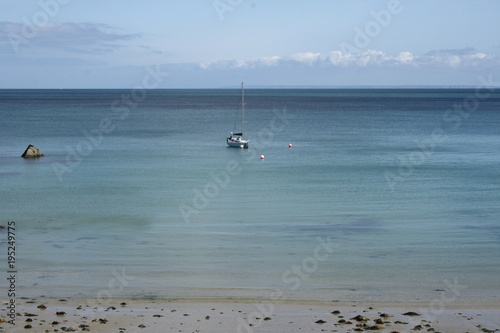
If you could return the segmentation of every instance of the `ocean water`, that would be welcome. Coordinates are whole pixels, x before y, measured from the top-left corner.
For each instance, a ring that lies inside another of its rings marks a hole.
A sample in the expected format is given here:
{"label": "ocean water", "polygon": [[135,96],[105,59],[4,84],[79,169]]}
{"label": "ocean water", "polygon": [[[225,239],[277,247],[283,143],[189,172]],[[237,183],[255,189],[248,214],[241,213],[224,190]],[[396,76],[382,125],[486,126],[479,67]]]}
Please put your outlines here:
{"label": "ocean water", "polygon": [[[377,301],[431,301],[447,296],[447,302],[499,303],[500,295],[500,93],[492,90],[408,89],[246,90],[246,135],[251,141],[249,149],[226,148],[225,138],[239,124],[240,90],[227,90],[7,90],[0,91],[0,225],[15,221],[17,296],[37,296],[103,298],[127,296],[148,297],[248,297],[269,298],[278,293],[289,299]],[[27,161],[20,156],[29,143],[37,146],[46,156]],[[7,252],[7,230],[0,230],[0,245]],[[7,279],[1,279],[0,288],[7,289]]]}

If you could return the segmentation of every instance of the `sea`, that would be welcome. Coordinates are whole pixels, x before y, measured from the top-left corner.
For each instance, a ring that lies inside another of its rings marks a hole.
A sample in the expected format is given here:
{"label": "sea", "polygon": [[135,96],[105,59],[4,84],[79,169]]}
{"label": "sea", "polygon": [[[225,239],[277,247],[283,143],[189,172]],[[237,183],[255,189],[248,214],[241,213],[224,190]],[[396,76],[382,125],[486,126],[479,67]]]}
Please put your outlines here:
{"label": "sea", "polygon": [[[225,141],[229,133],[241,130],[241,93],[240,89],[72,90],[0,90],[0,226],[1,269],[0,294],[6,300],[14,282],[16,297],[72,297],[105,301],[122,297],[184,299],[243,299],[316,300],[328,302],[422,302],[436,305],[499,304],[500,292],[500,91],[490,88],[465,89],[245,89],[244,136],[251,141],[248,149],[228,148]],[[20,157],[29,144],[36,146],[45,156],[33,160]]]}

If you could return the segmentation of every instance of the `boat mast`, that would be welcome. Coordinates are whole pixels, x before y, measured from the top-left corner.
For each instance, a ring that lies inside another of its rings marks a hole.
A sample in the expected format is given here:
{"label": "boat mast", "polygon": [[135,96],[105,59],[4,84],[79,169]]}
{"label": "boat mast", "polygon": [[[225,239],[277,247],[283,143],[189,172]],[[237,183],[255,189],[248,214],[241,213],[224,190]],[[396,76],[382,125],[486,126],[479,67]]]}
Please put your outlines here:
{"label": "boat mast", "polygon": [[244,105],[245,107],[244,98],[244,83],[243,81],[241,85],[242,87],[242,114],[241,127],[241,131],[243,137],[244,118]]}

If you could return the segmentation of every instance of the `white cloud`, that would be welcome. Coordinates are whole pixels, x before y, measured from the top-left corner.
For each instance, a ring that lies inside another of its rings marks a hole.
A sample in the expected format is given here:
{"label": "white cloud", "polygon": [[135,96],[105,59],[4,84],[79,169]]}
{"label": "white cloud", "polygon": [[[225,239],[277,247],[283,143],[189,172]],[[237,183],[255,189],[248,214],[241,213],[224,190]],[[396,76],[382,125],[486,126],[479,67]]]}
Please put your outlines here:
{"label": "white cloud", "polygon": [[290,64],[300,66],[324,66],[344,68],[351,67],[355,68],[374,67],[444,67],[456,69],[464,67],[472,67],[498,65],[498,57],[477,52],[471,48],[464,49],[433,51],[420,56],[416,55],[409,51],[403,51],[394,56],[378,50],[369,50],[355,54],[346,54],[339,50],[332,51],[324,54],[320,53],[307,52],[299,53],[283,57],[275,56],[263,57],[247,60],[236,59],[229,61],[218,61],[206,63],[200,63],[199,66],[204,69],[215,68],[250,68],[272,66],[276,66],[282,64]]}
{"label": "white cloud", "polygon": [[203,69],[213,69],[236,68],[249,68],[273,66],[279,64],[282,58],[278,56],[270,56],[266,57],[260,57],[248,60],[236,59],[229,60],[215,61],[199,62],[198,66]]}
{"label": "white cloud", "polygon": [[422,57],[422,62],[426,64],[431,64],[436,65],[442,67],[459,68],[464,67],[477,67],[493,65],[498,65],[498,58],[495,56],[482,53],[472,53],[474,54],[458,55],[454,55],[450,54],[446,55],[437,55]]}
{"label": "white cloud", "polygon": [[261,63],[265,65],[270,66],[276,65],[280,62],[281,58],[282,57],[276,56],[271,56],[269,57],[264,57],[258,58],[254,61],[257,63]]}
{"label": "white cloud", "polygon": [[396,58],[400,63],[404,63],[408,64],[413,62],[416,58],[415,57],[411,52],[407,51],[404,51],[400,53]]}
{"label": "white cloud", "polygon": [[321,58],[321,53],[318,53],[306,52],[304,53],[300,53],[292,55],[290,58],[298,62],[311,63],[315,62],[319,59]]}

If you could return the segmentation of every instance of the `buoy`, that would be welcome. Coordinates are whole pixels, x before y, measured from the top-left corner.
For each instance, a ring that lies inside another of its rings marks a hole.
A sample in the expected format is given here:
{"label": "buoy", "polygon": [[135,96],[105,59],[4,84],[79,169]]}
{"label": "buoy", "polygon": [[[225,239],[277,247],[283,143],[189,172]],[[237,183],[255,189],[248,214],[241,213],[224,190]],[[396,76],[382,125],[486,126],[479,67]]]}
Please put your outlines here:
{"label": "buoy", "polygon": [[292,144],[288,144],[288,147],[291,148],[294,146]]}
{"label": "buoy", "polygon": [[263,160],[265,158],[264,155],[260,155],[260,159]]}

